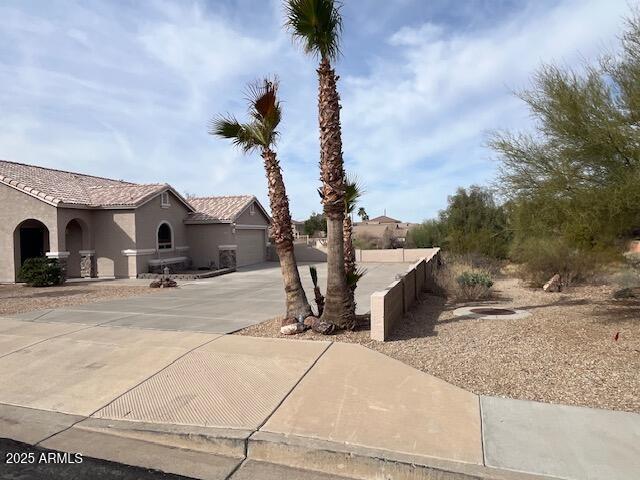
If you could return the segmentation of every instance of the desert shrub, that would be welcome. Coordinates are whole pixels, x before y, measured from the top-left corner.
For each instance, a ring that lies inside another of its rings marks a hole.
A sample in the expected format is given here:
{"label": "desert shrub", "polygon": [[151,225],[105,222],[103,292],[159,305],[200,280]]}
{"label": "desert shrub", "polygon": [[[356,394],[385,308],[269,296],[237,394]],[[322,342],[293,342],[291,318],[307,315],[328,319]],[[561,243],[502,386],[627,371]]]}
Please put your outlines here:
{"label": "desert shrub", "polygon": [[487,288],[491,288],[493,286],[493,282],[490,275],[486,272],[478,271],[465,271],[455,279],[460,286],[466,286],[470,287],[477,286],[482,286]]}
{"label": "desert shrub", "polygon": [[412,227],[407,234],[407,244],[409,248],[423,248],[440,247],[444,245],[446,234],[446,227],[440,220],[425,220],[422,224]]}
{"label": "desert shrub", "polygon": [[378,248],[377,241],[378,243],[378,239],[372,235],[367,233],[363,233],[358,235],[354,236],[353,241],[354,247],[358,249],[363,249],[365,250]]}
{"label": "desert shrub", "polygon": [[52,259],[41,257],[27,259],[22,266],[19,272],[19,278],[30,286],[35,287],[44,287],[58,285],[62,283],[62,272],[57,259]]}
{"label": "desert shrub", "polygon": [[481,271],[486,272],[493,278],[500,276],[501,272],[507,261],[477,253],[453,254],[449,252],[444,252],[443,257],[445,263],[450,263],[466,265],[473,271]]}
{"label": "desert shrub", "polygon": [[638,252],[628,252],[624,254],[624,256],[625,260],[629,267],[636,270],[640,271],[640,253]]}
{"label": "desert shrub", "polygon": [[475,301],[489,298],[492,294],[493,279],[489,271],[477,269],[470,263],[462,260],[459,257],[452,261],[450,257],[444,264],[444,268],[440,270],[436,281],[439,288],[446,296],[458,302],[462,302]]}
{"label": "desert shrub", "polygon": [[512,257],[519,266],[519,275],[533,286],[543,286],[554,274],[559,274],[564,285],[581,283],[591,280],[601,267],[612,259],[612,253],[577,248],[562,239],[541,239],[531,238],[516,245],[512,250]]}

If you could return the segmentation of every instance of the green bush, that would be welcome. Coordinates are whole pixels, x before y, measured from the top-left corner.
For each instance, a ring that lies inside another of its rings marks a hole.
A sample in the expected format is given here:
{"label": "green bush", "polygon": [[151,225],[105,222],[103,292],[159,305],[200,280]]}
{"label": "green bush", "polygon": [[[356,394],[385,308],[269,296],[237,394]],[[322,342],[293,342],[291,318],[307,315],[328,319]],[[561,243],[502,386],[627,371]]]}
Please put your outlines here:
{"label": "green bush", "polygon": [[25,261],[19,272],[19,278],[30,286],[35,287],[44,287],[58,285],[62,283],[62,272],[57,259],[41,258],[30,258]]}
{"label": "green bush", "polygon": [[469,287],[482,286],[487,288],[491,288],[493,286],[493,282],[490,275],[486,272],[480,272],[466,271],[459,275],[456,279],[457,283],[462,287]]}
{"label": "green bush", "polygon": [[559,274],[564,285],[568,285],[585,282],[592,279],[601,266],[612,259],[612,254],[605,252],[577,248],[569,244],[565,239],[541,239],[531,238],[516,245],[512,250],[512,257],[519,266],[519,272],[522,277],[533,285],[538,287],[544,285],[554,274]]}
{"label": "green bush", "polygon": [[440,269],[436,278],[436,283],[439,290],[443,292],[446,296],[457,302],[471,302],[490,298],[492,293],[493,280],[491,274],[487,271],[474,268],[467,260],[460,256],[449,256],[444,263],[444,267]]}

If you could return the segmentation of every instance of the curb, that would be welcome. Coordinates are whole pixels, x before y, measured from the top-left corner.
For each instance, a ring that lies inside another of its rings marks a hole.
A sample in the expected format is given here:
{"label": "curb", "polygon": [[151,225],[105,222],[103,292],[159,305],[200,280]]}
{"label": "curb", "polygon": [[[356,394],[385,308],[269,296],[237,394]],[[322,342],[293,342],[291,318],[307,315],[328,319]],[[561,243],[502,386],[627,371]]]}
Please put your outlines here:
{"label": "curb", "polygon": [[360,480],[380,479],[389,480],[551,480],[561,480],[556,477],[543,476],[497,469],[480,465],[405,454],[324,440],[259,431],[249,437],[247,459],[275,464]]}

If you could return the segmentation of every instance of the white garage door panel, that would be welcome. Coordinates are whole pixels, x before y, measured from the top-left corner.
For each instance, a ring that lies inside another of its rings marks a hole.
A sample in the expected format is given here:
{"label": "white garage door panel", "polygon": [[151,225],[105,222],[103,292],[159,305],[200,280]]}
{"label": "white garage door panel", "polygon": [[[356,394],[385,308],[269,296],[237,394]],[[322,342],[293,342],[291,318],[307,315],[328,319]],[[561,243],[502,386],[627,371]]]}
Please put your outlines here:
{"label": "white garage door panel", "polygon": [[263,229],[257,230],[237,230],[237,262],[238,266],[247,266],[263,262],[266,260],[265,253],[265,232]]}

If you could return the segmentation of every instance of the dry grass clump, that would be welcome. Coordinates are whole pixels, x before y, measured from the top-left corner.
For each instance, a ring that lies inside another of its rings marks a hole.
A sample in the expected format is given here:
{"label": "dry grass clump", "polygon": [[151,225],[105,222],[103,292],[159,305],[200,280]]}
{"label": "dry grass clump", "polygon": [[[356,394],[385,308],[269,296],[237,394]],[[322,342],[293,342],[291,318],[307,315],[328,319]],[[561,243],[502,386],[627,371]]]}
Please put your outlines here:
{"label": "dry grass clump", "polygon": [[450,299],[456,302],[468,302],[489,299],[492,295],[492,289],[494,282],[493,278],[499,271],[498,262],[488,259],[480,257],[473,257],[468,256],[446,256],[444,260],[444,268],[441,269],[436,280],[438,286],[445,295]]}

